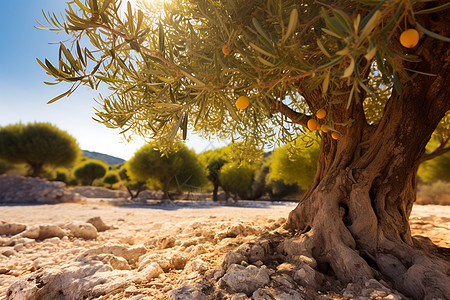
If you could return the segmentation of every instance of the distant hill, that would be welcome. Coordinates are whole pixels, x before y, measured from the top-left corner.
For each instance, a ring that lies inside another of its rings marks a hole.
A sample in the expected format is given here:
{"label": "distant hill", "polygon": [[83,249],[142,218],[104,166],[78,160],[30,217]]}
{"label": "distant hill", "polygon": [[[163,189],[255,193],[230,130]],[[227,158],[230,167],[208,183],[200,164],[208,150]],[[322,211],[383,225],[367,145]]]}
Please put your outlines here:
{"label": "distant hill", "polygon": [[119,158],[105,154],[101,153],[88,151],[86,150],[82,150],[83,154],[83,156],[93,159],[101,160],[105,162],[109,165],[114,165],[123,163],[126,161],[123,159]]}

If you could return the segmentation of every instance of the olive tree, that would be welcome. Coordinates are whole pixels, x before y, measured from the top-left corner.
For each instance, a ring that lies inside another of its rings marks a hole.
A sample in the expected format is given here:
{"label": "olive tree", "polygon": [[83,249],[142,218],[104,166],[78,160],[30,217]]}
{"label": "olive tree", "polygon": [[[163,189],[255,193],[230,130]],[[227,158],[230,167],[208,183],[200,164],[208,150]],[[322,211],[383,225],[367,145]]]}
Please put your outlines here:
{"label": "olive tree", "polygon": [[76,178],[81,180],[82,184],[91,186],[95,179],[99,179],[104,177],[107,171],[108,167],[103,161],[91,159],[87,159],[74,169],[74,175]]}
{"label": "olive tree", "polygon": [[274,152],[272,161],[270,166],[271,170],[270,174],[270,178],[274,180],[281,180],[286,184],[296,184],[303,189],[307,189],[312,182],[314,178],[316,171],[317,160],[319,155],[320,145],[315,141],[309,139],[305,141],[300,138],[296,140],[295,144],[288,144],[278,148]]}
{"label": "olive tree", "polygon": [[206,166],[207,172],[207,177],[209,181],[213,184],[213,201],[218,201],[218,191],[221,184],[219,176],[221,168],[227,163],[229,162],[229,158],[227,154],[229,147],[223,147],[218,149],[205,151],[199,155],[200,160],[203,161]]}
{"label": "olive tree", "polygon": [[114,184],[119,182],[119,177],[117,173],[115,172],[109,172],[104,176],[103,181],[105,184],[109,184],[110,186],[110,188],[112,188]]}
{"label": "olive tree", "polygon": [[[111,95],[99,98],[97,120],[108,126],[166,141],[178,136],[185,138],[188,131],[268,145],[290,141],[310,128],[322,139],[315,178],[297,206],[289,215],[286,228],[298,233],[291,242],[299,246],[288,255],[294,261],[301,253],[314,257],[322,271],[328,271],[344,282],[359,282],[379,276],[390,279],[397,289],[416,299],[449,296],[449,263],[424,252],[419,241],[412,238],[408,220],[416,195],[416,174],[419,163],[432,155],[425,153],[425,146],[435,130],[448,137],[450,76],[449,67],[450,15],[447,1],[410,0],[402,1],[352,0],[253,0],[179,0],[166,4],[163,12],[151,11],[144,4],[141,11],[134,11],[130,5],[125,15],[118,9],[118,1],[73,1],[59,24],[52,14],[46,15],[54,30],[65,31],[73,37],[72,52],[63,42],[60,46],[61,57],[57,64],[39,61],[43,68],[58,81],[73,84],[67,92],[50,101],[54,101],[72,93],[81,83],[96,88],[102,81],[113,91]],[[84,49],[78,41],[86,36],[92,44]]]}
{"label": "olive tree", "polygon": [[75,138],[68,133],[49,123],[36,122],[27,124],[14,124],[5,126],[0,128],[0,158],[11,163],[26,163],[31,169],[30,175],[34,177],[40,176],[43,172],[45,167],[71,167],[81,153],[80,149]]}
{"label": "olive tree", "polygon": [[131,199],[134,199],[138,197],[141,191],[145,189],[145,181],[141,181],[131,178],[128,173],[128,165],[127,167],[128,162],[127,162],[120,168],[118,173],[120,178],[120,180],[122,183],[126,188],[129,194]]}
{"label": "olive tree", "polygon": [[130,173],[130,177],[138,181],[145,182],[152,180],[159,182],[164,192],[163,201],[170,200],[169,191],[170,188],[180,188],[188,186],[193,186],[198,187],[203,185],[206,179],[204,169],[193,150],[188,149],[185,145],[179,144],[174,148],[166,153],[162,153],[155,142],[142,146],[127,163],[127,169]]}
{"label": "olive tree", "polygon": [[248,198],[249,195],[251,195],[252,185],[254,178],[255,169],[247,163],[232,162],[224,165],[221,169],[219,176],[220,181],[223,188],[225,192],[233,194],[235,201],[238,195],[242,198]]}

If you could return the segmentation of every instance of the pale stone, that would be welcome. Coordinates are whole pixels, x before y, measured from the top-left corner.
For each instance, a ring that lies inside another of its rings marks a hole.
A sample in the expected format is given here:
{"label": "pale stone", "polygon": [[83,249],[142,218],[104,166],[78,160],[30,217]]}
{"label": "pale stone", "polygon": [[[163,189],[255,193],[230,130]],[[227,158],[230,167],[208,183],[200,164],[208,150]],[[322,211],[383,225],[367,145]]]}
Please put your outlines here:
{"label": "pale stone", "polygon": [[8,223],[3,221],[1,222],[0,223],[0,235],[15,235],[19,233],[24,231],[26,229],[26,225],[22,224],[14,223]]}
{"label": "pale stone", "polygon": [[74,221],[64,226],[68,229],[69,229],[73,236],[84,239],[95,239],[97,236],[97,229],[91,224],[78,221]]}
{"label": "pale stone", "polygon": [[158,277],[158,276],[164,272],[162,268],[160,267],[158,263],[154,262],[152,262],[146,266],[141,272],[142,273],[145,275],[148,280],[151,279]]}
{"label": "pale stone", "polygon": [[265,266],[258,268],[256,266],[250,265],[246,268],[238,265],[231,265],[226,274],[219,280],[224,284],[225,284],[233,290],[237,292],[244,292],[247,296],[251,296],[257,289],[269,284],[271,279],[269,278],[270,272]]}
{"label": "pale stone", "polygon": [[207,299],[205,295],[199,290],[192,286],[182,286],[182,287],[172,290],[169,294],[168,300],[205,300]]}

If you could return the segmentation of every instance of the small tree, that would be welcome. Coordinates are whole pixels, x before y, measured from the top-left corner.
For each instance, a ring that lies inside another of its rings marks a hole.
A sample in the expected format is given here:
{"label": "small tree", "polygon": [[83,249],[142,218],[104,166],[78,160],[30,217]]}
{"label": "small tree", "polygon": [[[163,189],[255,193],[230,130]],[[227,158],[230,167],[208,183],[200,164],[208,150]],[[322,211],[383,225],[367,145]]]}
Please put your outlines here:
{"label": "small tree", "polygon": [[103,179],[103,182],[110,185],[110,188],[112,188],[114,184],[118,183],[119,182],[119,178],[117,174],[118,173],[112,172],[108,172]]}
{"label": "small tree", "polygon": [[41,175],[45,167],[69,167],[75,162],[81,151],[75,139],[66,132],[49,123],[30,123],[26,125],[20,124],[8,125],[0,129],[0,157],[12,163],[26,163],[31,169],[30,175],[34,177]]}
{"label": "small tree", "polygon": [[299,138],[295,141],[295,145],[288,144],[279,148],[274,151],[273,159],[271,165],[270,179],[275,180],[281,180],[286,184],[296,184],[305,190],[313,181],[316,171],[317,160],[319,154],[320,146],[315,140],[303,140]]}
{"label": "small tree", "polygon": [[97,160],[92,160],[90,159],[85,161],[79,166],[75,168],[74,172],[74,176],[79,179],[80,179],[83,185],[87,185],[91,186],[95,179],[99,179],[105,176],[107,169],[108,169],[104,162]]}
{"label": "small tree", "polygon": [[176,145],[176,150],[172,150],[164,154],[159,151],[156,144],[152,143],[144,146],[136,152],[132,158],[127,163],[131,178],[140,181],[156,180],[161,184],[164,194],[164,200],[170,200],[169,193],[170,188],[179,188],[185,186],[200,186],[204,184],[206,177],[204,170],[194,151],[181,144]]}
{"label": "small tree", "polygon": [[205,151],[199,155],[200,159],[206,164],[207,173],[207,177],[209,181],[213,184],[213,201],[218,201],[218,190],[221,185],[219,175],[220,175],[220,171],[224,164],[230,161],[229,160],[227,153],[229,149],[228,147],[223,147],[218,149]]}
{"label": "small tree", "polygon": [[141,191],[145,189],[145,181],[142,181],[136,180],[132,178],[128,175],[128,167],[126,162],[120,169],[118,173],[121,181],[122,183],[126,188],[129,194],[131,199],[137,198]]}
{"label": "small tree", "polygon": [[251,193],[251,189],[253,181],[255,171],[253,167],[246,163],[240,163],[234,162],[225,164],[222,168],[219,176],[220,180],[225,191],[234,194],[234,199],[236,200],[238,195],[242,198],[248,197]]}

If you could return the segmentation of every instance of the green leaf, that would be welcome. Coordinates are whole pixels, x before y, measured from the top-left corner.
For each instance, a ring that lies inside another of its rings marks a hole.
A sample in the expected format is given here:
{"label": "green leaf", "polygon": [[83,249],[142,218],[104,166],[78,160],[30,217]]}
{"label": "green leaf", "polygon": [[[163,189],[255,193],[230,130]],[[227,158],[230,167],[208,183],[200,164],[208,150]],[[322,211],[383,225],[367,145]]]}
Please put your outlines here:
{"label": "green leaf", "polygon": [[65,46],[63,43],[60,43],[60,47],[62,50],[64,54],[64,55],[67,59],[72,67],[75,71],[79,71],[80,69],[77,63],[74,58],[70,52]]}
{"label": "green leaf", "polygon": [[294,32],[297,26],[298,20],[298,10],[295,8],[291,11],[290,16],[290,17],[287,29],[285,34],[283,38],[284,41],[288,39]]}
{"label": "green leaf", "polygon": [[346,109],[350,109],[349,108],[351,104],[354,92],[354,88],[355,86],[353,83],[353,85],[348,98]]}
{"label": "green leaf", "polygon": [[100,11],[100,14],[103,14],[106,9],[109,5],[112,0],[104,0],[102,7]]}
{"label": "green leaf", "polygon": [[323,53],[328,57],[330,58],[331,56],[327,50],[326,50],[324,46],[318,38],[316,41],[319,48],[322,52]]}
{"label": "green leaf", "polygon": [[398,78],[398,77],[397,73],[395,73],[393,78],[394,86],[395,90],[400,94],[402,93],[402,90],[400,82]]}
{"label": "green leaf", "polygon": [[138,19],[136,27],[136,29],[137,33],[140,29],[140,26],[141,28],[143,22],[144,16],[143,12],[140,10],[138,10]]}
{"label": "green leaf", "polygon": [[96,78],[102,81],[106,82],[110,82],[112,83],[120,81],[114,78],[104,77],[106,76],[95,75]]}
{"label": "green leaf", "polygon": [[77,53],[80,60],[84,67],[86,67],[86,61],[84,57],[83,56],[82,50],[79,44],[79,43],[78,39],[76,43],[77,49]]}
{"label": "green leaf", "polygon": [[174,128],[173,129],[172,133],[169,139],[170,141],[174,139],[183,119],[183,114],[178,120]]}
{"label": "green leaf", "polygon": [[232,118],[239,123],[240,119],[236,112],[235,108],[231,104],[228,99],[227,97],[223,96],[222,98],[227,108],[230,113]]}
{"label": "green leaf", "polygon": [[417,27],[426,34],[434,38],[441,40],[445,42],[450,42],[450,38],[446,37],[443,36],[426,29],[418,23],[416,22]]}
{"label": "green leaf", "polygon": [[360,23],[359,26],[359,31],[361,31],[367,24],[372,18],[375,13],[375,12],[379,11],[379,10],[381,7],[386,1],[386,0],[379,2],[363,19]]}
{"label": "green leaf", "polygon": [[427,9],[426,9],[414,12],[414,14],[425,14],[438,12],[446,9],[450,8],[450,2],[433,8]]}
{"label": "green leaf", "polygon": [[272,41],[256,18],[254,17],[253,16],[252,23],[253,21],[254,26],[260,35],[268,42],[272,44]]}
{"label": "green leaf", "polygon": [[71,89],[69,89],[69,90],[62,94],[57,96],[46,103],[49,104],[50,104],[70,94],[71,93]]}
{"label": "green leaf", "polygon": [[160,21],[159,26],[159,51],[164,52],[164,30],[162,25]]}
{"label": "green leaf", "polygon": [[351,60],[350,64],[345,70],[342,76],[341,76],[342,78],[346,78],[350,77],[353,72],[355,68],[355,61],[352,57]]}
{"label": "green leaf", "polygon": [[56,85],[60,82],[45,82],[44,80],[44,84],[49,85]]}
{"label": "green leaf", "polygon": [[344,58],[344,56],[337,56],[339,57],[335,58],[329,62],[325,64],[321,65],[318,67],[317,68],[318,70],[326,68],[335,64]]}
{"label": "green leaf", "polygon": [[255,43],[250,42],[249,45],[258,52],[267,56],[274,58],[276,58],[276,56],[270,53],[254,44]]}
{"label": "green leaf", "polygon": [[80,8],[86,12],[90,12],[91,11],[78,0],[74,0],[74,1]]}
{"label": "green leaf", "polygon": [[49,69],[52,74],[53,72],[53,74],[58,76],[62,76],[59,70],[54,67],[47,59],[45,59],[45,63],[46,65]]}
{"label": "green leaf", "polygon": [[187,136],[188,117],[188,115],[186,112],[182,123],[182,128],[183,140],[186,140]]}

